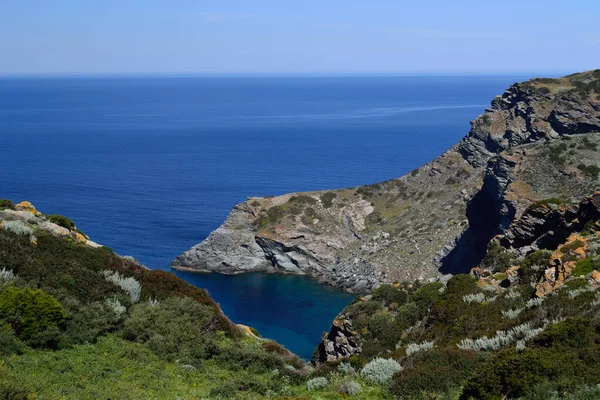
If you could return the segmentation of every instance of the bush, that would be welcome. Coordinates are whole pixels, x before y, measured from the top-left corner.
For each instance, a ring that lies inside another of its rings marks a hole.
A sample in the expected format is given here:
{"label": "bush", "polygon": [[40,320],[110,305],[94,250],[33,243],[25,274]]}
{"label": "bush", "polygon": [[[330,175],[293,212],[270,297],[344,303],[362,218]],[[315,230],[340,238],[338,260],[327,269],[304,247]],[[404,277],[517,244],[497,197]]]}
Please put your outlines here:
{"label": "bush", "polygon": [[42,291],[28,288],[19,289],[14,287],[9,287],[0,292],[0,319],[3,319],[10,324],[17,337],[25,341],[29,340],[49,329],[56,327],[64,322],[65,318],[65,313],[59,302],[52,296]]}
{"label": "bush", "polygon": [[443,284],[439,282],[434,282],[425,284],[414,292],[411,297],[412,301],[416,304],[419,310],[420,317],[424,317],[426,315],[429,308],[434,301],[438,299],[441,294],[441,291],[445,288]]}
{"label": "bush", "polygon": [[594,271],[600,269],[600,257],[588,257],[579,261],[574,269],[573,268],[572,274],[575,276],[581,276],[586,275]]}
{"label": "bush", "polygon": [[103,274],[106,280],[120,287],[123,291],[127,293],[133,303],[135,303],[139,301],[141,293],[141,287],[140,283],[131,277],[127,277],[121,276],[118,272],[114,271],[104,270]]}
{"label": "bush", "polygon": [[325,388],[328,384],[329,383],[326,377],[317,377],[311,379],[307,381],[307,390],[310,391],[319,390]]}
{"label": "bush", "polygon": [[478,358],[475,352],[449,348],[443,348],[417,354],[412,358],[410,366],[406,366],[401,373],[394,375],[390,389],[393,395],[404,398],[413,396],[419,398],[423,392],[433,392],[444,391],[456,387],[460,387],[471,375],[476,367]]}
{"label": "bush", "polygon": [[337,196],[338,195],[334,192],[329,191],[320,196],[322,203],[325,208],[329,208],[333,205],[333,201]]}
{"label": "bush", "polygon": [[339,391],[342,393],[345,393],[351,396],[362,393],[362,387],[358,382],[354,381],[349,381],[344,383],[343,383]]}
{"label": "bush", "polygon": [[11,400],[28,400],[34,398],[29,396],[29,391],[20,384],[16,382],[12,382],[0,381],[0,399]]}
{"label": "bush", "polygon": [[476,284],[477,280],[473,277],[467,274],[459,274],[454,276],[448,281],[446,290],[444,296],[454,295],[458,295],[462,297],[464,295],[473,293],[477,291],[477,287]]}
{"label": "bush", "polygon": [[18,220],[9,221],[5,222],[0,226],[4,229],[13,233],[20,236],[29,236],[33,234],[33,230],[29,226],[23,222]]}
{"label": "bush", "polygon": [[[0,325],[0,356],[3,356],[13,354],[20,354],[23,350],[25,346],[16,338],[10,325]],[[0,395],[0,399],[2,398]]]}
{"label": "bush", "polygon": [[392,359],[386,359],[377,357],[372,360],[365,365],[361,371],[361,375],[370,380],[374,382],[382,384],[388,382],[392,377],[395,373],[401,371],[402,369],[401,365],[396,361]]}
{"label": "bush", "polygon": [[[157,305],[153,306],[143,303],[137,304],[131,308],[130,317],[125,321],[122,331],[123,338],[136,342],[147,343],[155,353],[170,360],[178,359],[178,357],[187,358],[189,362],[195,361],[194,357],[189,359],[192,353],[199,355],[203,358],[212,356],[211,352],[203,352],[203,338],[207,339],[215,333],[212,325],[214,313],[213,309],[208,306],[200,304],[188,298],[170,298],[162,301]],[[198,353],[190,351],[197,346]]]}
{"label": "bush", "polygon": [[566,347],[584,349],[592,344],[595,336],[594,327],[589,320],[577,317],[563,321],[559,323],[550,325],[543,332],[533,339],[532,345],[535,346],[549,348],[562,348]]}
{"label": "bush", "polygon": [[12,270],[9,270],[5,268],[2,268],[0,271],[0,281],[4,281],[7,282],[12,281],[17,278],[16,277]]}
{"label": "bush", "polygon": [[343,362],[337,366],[338,373],[339,372],[345,375],[354,375],[356,371],[355,372],[355,368],[349,363]]}
{"label": "bush", "polygon": [[484,259],[482,262],[482,266],[490,269],[494,272],[503,272],[507,270],[512,264],[512,258],[511,253],[507,252],[505,248],[494,242],[492,242],[488,249],[488,250]]}
{"label": "bush", "polygon": [[393,286],[388,284],[384,284],[377,288],[372,294],[372,298],[373,300],[382,302],[387,305],[393,303],[397,303],[401,305],[405,303],[408,298],[408,293],[401,287],[397,288]]}
{"label": "bush", "polygon": [[14,203],[10,200],[4,199],[0,199],[0,211],[7,209],[15,210],[15,206]]}
{"label": "bush", "polygon": [[56,224],[69,230],[71,230],[75,229],[75,225],[73,221],[66,217],[58,214],[53,215],[47,216],[47,219],[51,222]]}
{"label": "bush", "polygon": [[119,318],[112,309],[112,308],[105,303],[98,302],[94,302],[87,305],[80,307],[70,320],[67,321],[65,330],[60,339],[60,345],[64,347],[77,344],[82,344],[95,343],[98,338],[106,333],[116,329]]}
{"label": "bush", "polygon": [[537,282],[541,276],[543,272],[544,267],[548,266],[552,252],[547,250],[538,250],[528,254],[525,258],[521,263],[519,271],[521,282],[527,284],[531,282]]}

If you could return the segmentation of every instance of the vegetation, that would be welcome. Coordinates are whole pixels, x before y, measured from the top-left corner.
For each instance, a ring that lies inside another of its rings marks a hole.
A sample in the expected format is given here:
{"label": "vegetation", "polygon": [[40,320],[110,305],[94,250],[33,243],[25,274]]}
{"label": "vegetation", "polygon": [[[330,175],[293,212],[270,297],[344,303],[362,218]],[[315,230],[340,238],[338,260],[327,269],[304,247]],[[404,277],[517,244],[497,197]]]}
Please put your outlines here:
{"label": "vegetation", "polygon": [[14,210],[15,208],[15,207],[14,203],[10,200],[4,199],[0,199],[0,211],[2,210],[9,209]]}
{"label": "vegetation", "polygon": [[66,217],[58,214],[54,214],[56,215],[51,215],[47,216],[47,219],[51,222],[56,224],[67,229],[71,230],[75,229],[75,225],[73,221]]}
{"label": "vegetation", "polygon": [[[313,369],[275,342],[246,333],[229,321],[204,290],[196,288],[166,272],[147,270],[131,257],[120,257],[107,248],[94,248],[65,237],[54,237],[33,224],[19,221],[32,232],[26,236],[7,228],[0,231],[0,398],[22,399],[37,398],[183,398],[251,399],[270,398],[319,398],[408,399],[593,398],[600,393],[596,386],[600,383],[600,290],[589,274],[599,267],[596,225],[586,226],[589,236],[560,245],[559,251],[577,266],[561,287],[543,297],[537,297],[535,288],[550,263],[551,250],[539,250],[520,258],[498,245],[491,245],[481,267],[488,272],[485,279],[463,274],[451,277],[446,283],[405,282],[379,286],[370,296],[358,297],[342,312],[361,339],[361,352],[347,359],[326,363]],[[282,213],[319,206],[317,198],[301,195],[278,207]],[[513,265],[519,265],[518,274],[506,270]]]}

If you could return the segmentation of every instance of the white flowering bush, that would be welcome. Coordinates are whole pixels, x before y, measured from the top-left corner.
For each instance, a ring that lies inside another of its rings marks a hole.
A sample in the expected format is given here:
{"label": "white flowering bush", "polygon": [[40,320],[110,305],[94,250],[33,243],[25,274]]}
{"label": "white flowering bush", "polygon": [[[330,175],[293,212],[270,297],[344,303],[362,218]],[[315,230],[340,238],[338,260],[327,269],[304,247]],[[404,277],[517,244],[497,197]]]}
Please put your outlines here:
{"label": "white flowering bush", "polygon": [[362,392],[362,387],[358,382],[354,381],[349,381],[345,383],[344,384],[344,391],[350,395],[351,396],[358,394]]}
{"label": "white flowering bush", "polygon": [[355,374],[355,370],[353,366],[352,365],[348,363],[342,362],[337,367],[338,372],[339,372],[345,375],[351,375]]}
{"label": "white flowering bush", "polygon": [[544,330],[545,325],[539,328],[533,328],[529,323],[525,323],[504,331],[497,331],[495,336],[491,338],[484,336],[475,340],[471,339],[463,339],[457,346],[463,350],[485,350],[497,350],[502,347],[520,340],[526,342],[540,333]]}
{"label": "white flowering bush", "polygon": [[590,303],[593,305],[591,306],[596,306],[600,305],[600,292],[598,293],[597,293],[594,301]]}
{"label": "white flowering bush", "polygon": [[307,385],[307,389],[308,391],[319,390],[324,388],[328,385],[328,381],[327,378],[323,377],[317,377],[309,380],[308,379]]}
{"label": "white flowering bush", "polygon": [[582,287],[575,289],[571,290],[567,292],[568,296],[570,299],[574,299],[580,295],[587,292],[593,291],[596,289],[595,288],[588,286],[584,287]]}
{"label": "white flowering bush", "polygon": [[106,299],[105,303],[108,308],[113,311],[118,318],[120,318],[126,311],[126,307],[122,305],[118,299],[114,298],[110,299]]}
{"label": "white flowering bush", "polygon": [[465,295],[463,296],[463,300],[464,302],[469,304],[474,302],[478,303],[489,302],[496,300],[497,296],[488,297],[483,293],[482,292],[478,293]]}
{"label": "white flowering bush", "polygon": [[504,311],[502,311],[502,316],[507,319],[514,319],[524,311],[524,308],[518,308],[516,309],[511,309]]}
{"label": "white flowering bush", "polygon": [[13,221],[8,221],[2,224],[2,228],[20,236],[29,236],[33,234],[33,230],[27,225],[23,222],[19,220],[15,220]]}
{"label": "white flowering bush", "polygon": [[377,357],[372,360],[364,366],[360,373],[367,379],[377,383],[385,383],[389,381],[395,373],[401,371],[402,369],[401,365],[396,361],[392,359],[386,359]]}
{"label": "white flowering bush", "polygon": [[5,268],[2,268],[0,271],[0,280],[3,281],[11,281],[17,278],[16,277],[16,276],[12,270],[9,270]]}
{"label": "white flowering bush", "polygon": [[515,290],[510,290],[506,293],[505,297],[508,299],[512,299],[513,300],[521,298],[521,294],[519,291]]}
{"label": "white flowering bush", "polygon": [[406,350],[406,355],[409,356],[418,352],[431,350],[434,346],[434,341],[427,341],[419,344],[413,343],[409,344]]}
{"label": "white flowering bush", "polygon": [[539,297],[541,298],[535,298],[528,300],[525,306],[525,308],[529,309],[530,308],[539,306],[543,303],[544,299],[545,298]]}
{"label": "white flowering bush", "polygon": [[127,293],[133,303],[135,303],[139,300],[141,293],[141,285],[134,278],[121,276],[118,272],[106,270],[102,272],[106,280],[114,284],[122,289],[126,293]]}
{"label": "white flowering bush", "polygon": [[463,295],[463,302],[471,304],[469,303],[475,302],[480,303],[484,302],[486,297],[484,293],[477,293],[473,294]]}

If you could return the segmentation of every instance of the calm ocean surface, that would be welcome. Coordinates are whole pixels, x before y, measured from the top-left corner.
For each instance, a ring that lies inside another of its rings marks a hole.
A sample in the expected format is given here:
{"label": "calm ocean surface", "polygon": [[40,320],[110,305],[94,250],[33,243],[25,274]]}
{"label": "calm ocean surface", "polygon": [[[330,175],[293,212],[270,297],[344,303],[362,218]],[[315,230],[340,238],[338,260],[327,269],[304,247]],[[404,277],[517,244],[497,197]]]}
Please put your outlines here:
{"label": "calm ocean surface", "polygon": [[[250,196],[278,195],[288,192],[350,187],[398,177],[432,159],[457,142],[469,129],[469,121],[482,112],[496,94],[501,94],[506,87],[529,76],[460,76],[444,77],[416,76],[408,77],[380,77],[78,78],[0,78],[0,198],[31,201],[41,212],[65,214],[94,240],[124,255],[132,255],[151,268],[169,270],[171,259],[202,240],[223,221],[232,207]],[[235,322],[250,325],[307,359],[336,314],[351,300],[352,296],[302,277],[255,274],[224,276],[176,272],[178,276],[199,287],[206,288]]]}

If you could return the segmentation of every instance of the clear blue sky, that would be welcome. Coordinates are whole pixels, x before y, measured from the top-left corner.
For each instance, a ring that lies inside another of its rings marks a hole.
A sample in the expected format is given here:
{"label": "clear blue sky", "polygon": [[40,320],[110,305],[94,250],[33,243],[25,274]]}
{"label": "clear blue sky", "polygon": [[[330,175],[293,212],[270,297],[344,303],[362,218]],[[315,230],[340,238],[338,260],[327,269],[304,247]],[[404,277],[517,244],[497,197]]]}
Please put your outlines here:
{"label": "clear blue sky", "polygon": [[572,72],[600,67],[600,0],[503,0],[499,1],[471,0],[400,0],[344,1],[310,0],[236,0],[1,0],[0,5],[0,74],[18,74],[209,73],[227,74],[282,73],[457,73]]}

